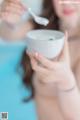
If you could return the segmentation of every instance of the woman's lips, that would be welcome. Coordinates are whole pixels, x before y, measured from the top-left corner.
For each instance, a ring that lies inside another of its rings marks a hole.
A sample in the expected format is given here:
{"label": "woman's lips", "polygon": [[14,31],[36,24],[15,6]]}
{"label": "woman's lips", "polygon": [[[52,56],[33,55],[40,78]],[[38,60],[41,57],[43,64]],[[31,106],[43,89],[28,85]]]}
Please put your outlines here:
{"label": "woman's lips", "polygon": [[64,9],[63,12],[64,15],[70,15],[74,13],[76,11],[73,9]]}

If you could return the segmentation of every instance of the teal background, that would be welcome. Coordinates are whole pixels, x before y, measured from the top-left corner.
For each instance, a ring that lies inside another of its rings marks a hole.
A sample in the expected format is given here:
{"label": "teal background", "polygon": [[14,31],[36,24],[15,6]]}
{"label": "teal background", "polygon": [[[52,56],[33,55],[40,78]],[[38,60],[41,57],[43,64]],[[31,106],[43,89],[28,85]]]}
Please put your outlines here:
{"label": "teal background", "polygon": [[[37,117],[35,104],[34,100],[33,100],[26,104],[22,103],[22,99],[26,96],[27,96],[31,93],[27,90],[26,91],[22,84],[22,73],[19,73],[17,70],[19,67],[21,70],[20,63],[22,56],[24,50],[26,46],[24,43],[18,44],[20,43],[13,44],[15,43],[9,44],[10,43],[6,44],[1,38],[0,41],[0,112],[8,112],[9,116],[9,120],[37,120]],[[27,0],[20,0],[27,6],[32,8],[32,9],[36,14],[40,14],[41,12],[41,8],[42,0],[31,0],[33,1]],[[31,18],[30,17],[28,13],[27,14],[27,19]],[[0,0],[0,2],[2,1],[4,0]]]}
{"label": "teal background", "polygon": [[37,120],[36,109],[34,100],[30,101],[30,102],[25,104],[25,103],[22,102],[22,100],[24,97],[29,95],[31,93],[23,87],[22,82],[22,75],[21,68],[20,64],[22,56],[23,53],[26,48],[26,44],[24,43],[15,43],[15,44],[13,43],[9,44],[8,42],[7,44],[4,42],[0,42],[0,112],[8,112],[9,116],[9,120]]}

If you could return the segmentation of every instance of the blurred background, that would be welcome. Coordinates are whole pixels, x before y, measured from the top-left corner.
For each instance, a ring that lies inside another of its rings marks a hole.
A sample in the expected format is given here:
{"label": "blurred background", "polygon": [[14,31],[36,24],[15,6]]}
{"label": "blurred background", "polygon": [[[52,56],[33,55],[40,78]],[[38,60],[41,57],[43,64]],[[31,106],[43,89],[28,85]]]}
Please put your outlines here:
{"label": "blurred background", "polygon": [[27,5],[29,7],[31,7],[36,14],[40,14],[41,10],[41,8],[42,0],[20,0]]}

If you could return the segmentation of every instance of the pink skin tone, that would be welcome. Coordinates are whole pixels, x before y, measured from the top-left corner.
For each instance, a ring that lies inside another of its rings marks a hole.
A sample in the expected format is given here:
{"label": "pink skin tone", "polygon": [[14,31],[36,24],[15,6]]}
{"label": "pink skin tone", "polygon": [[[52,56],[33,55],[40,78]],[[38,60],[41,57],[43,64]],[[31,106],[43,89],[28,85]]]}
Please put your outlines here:
{"label": "pink skin tone", "polygon": [[[63,0],[52,0],[53,3],[57,14],[60,19],[68,25],[72,27],[76,27],[76,26],[79,23],[79,20],[80,20],[80,4],[76,4],[74,3],[76,0],[73,0],[73,1],[72,0],[69,0],[69,1],[72,1],[73,3],[70,3],[70,4],[66,4],[66,3],[65,4],[60,4],[60,1],[63,1]],[[80,2],[80,0],[77,0],[77,2]],[[66,1],[66,0],[65,1]],[[74,3],[74,4],[73,3]],[[74,21],[73,20],[74,20]],[[71,22],[70,22],[71,21]]]}
{"label": "pink skin tone", "polygon": [[[14,0],[16,1],[12,0],[8,1],[4,0],[2,4],[2,10],[1,8],[0,18],[4,21],[8,22],[10,24],[14,25],[18,23],[19,23],[19,22],[21,19],[21,17],[25,12],[27,8],[22,4],[20,0]],[[6,3],[6,4],[5,5],[5,3]]]}

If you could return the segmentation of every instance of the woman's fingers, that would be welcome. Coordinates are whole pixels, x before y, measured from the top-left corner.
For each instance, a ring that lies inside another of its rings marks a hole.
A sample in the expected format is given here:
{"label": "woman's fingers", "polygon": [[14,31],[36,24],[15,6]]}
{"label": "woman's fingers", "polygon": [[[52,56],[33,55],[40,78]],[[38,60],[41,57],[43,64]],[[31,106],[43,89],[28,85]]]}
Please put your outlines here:
{"label": "woman's fingers", "polygon": [[18,23],[20,19],[18,14],[15,13],[14,16],[16,18],[13,18],[13,15],[11,13],[7,12],[4,12],[0,14],[0,16],[1,20],[2,20],[9,23],[9,24],[13,24],[12,25],[17,23],[17,21]]}
{"label": "woman's fingers", "polygon": [[10,6],[14,7],[15,8],[16,7],[17,8],[26,10],[26,7],[20,2],[16,3],[18,2],[12,1],[14,2],[8,2],[7,5]]}
{"label": "woman's fingers", "polygon": [[26,4],[25,6],[21,1],[22,0],[9,0],[11,1],[7,1],[8,5],[15,5],[15,6],[23,8],[25,10],[27,10]]}
{"label": "woman's fingers", "polygon": [[49,68],[50,68],[51,65],[52,67],[52,61],[47,59],[47,58],[37,53],[35,53],[34,57],[36,58],[39,63],[40,61],[40,65],[41,63],[44,67]]}
{"label": "woman's fingers", "polygon": [[21,18],[21,17],[24,13],[25,12],[25,8],[24,5],[22,5],[21,1],[11,0],[7,0],[3,1],[3,2],[1,6],[0,15],[1,19],[11,24],[15,24],[19,22]]}
{"label": "woman's fingers", "polygon": [[45,74],[47,71],[47,69],[42,66],[41,67],[41,63],[40,65],[39,63],[36,58],[35,58],[33,54],[29,53],[26,53],[29,55],[31,61],[32,69],[37,73],[41,73]]}
{"label": "woman's fingers", "polygon": [[18,3],[22,1],[20,0],[5,0],[8,2],[12,2],[17,3],[18,1]]}
{"label": "woman's fingers", "polygon": [[32,61],[32,58],[34,62],[33,67],[35,65],[35,61],[36,63],[38,66],[38,67],[34,67],[38,69],[39,66],[41,67],[42,65],[42,68],[46,69],[44,70],[53,69],[54,70],[58,68],[61,63],[57,61],[53,61],[49,60],[41,55],[37,53],[35,53],[35,55],[31,53],[27,53]]}
{"label": "woman's fingers", "polygon": [[55,61],[50,60],[45,57],[41,55],[40,56],[37,52],[37,54],[35,54],[36,59],[46,68],[49,69],[53,69],[54,70],[58,68],[63,62]]}
{"label": "woman's fingers", "polygon": [[6,8],[9,7],[15,8],[21,10],[23,9],[24,11],[24,7],[20,6],[22,5],[12,3],[8,3],[8,6],[7,4]]}
{"label": "woman's fingers", "polygon": [[39,65],[35,59],[36,58],[32,58],[31,61],[32,68],[36,73],[40,73],[45,74],[47,71],[47,69]]}
{"label": "woman's fingers", "polygon": [[9,6],[10,7],[6,7],[4,11],[5,12],[7,12],[12,14],[12,13],[20,15],[23,15],[21,14],[25,12],[24,11],[23,9],[15,9],[17,8],[14,9],[13,7]]}
{"label": "woman's fingers", "polygon": [[17,13],[15,14],[19,13],[19,14],[25,11],[24,8],[25,7],[20,6],[22,5],[16,4],[12,2],[13,3],[6,3],[8,4],[4,5],[4,8],[2,8],[3,13],[4,12],[6,12]]}

